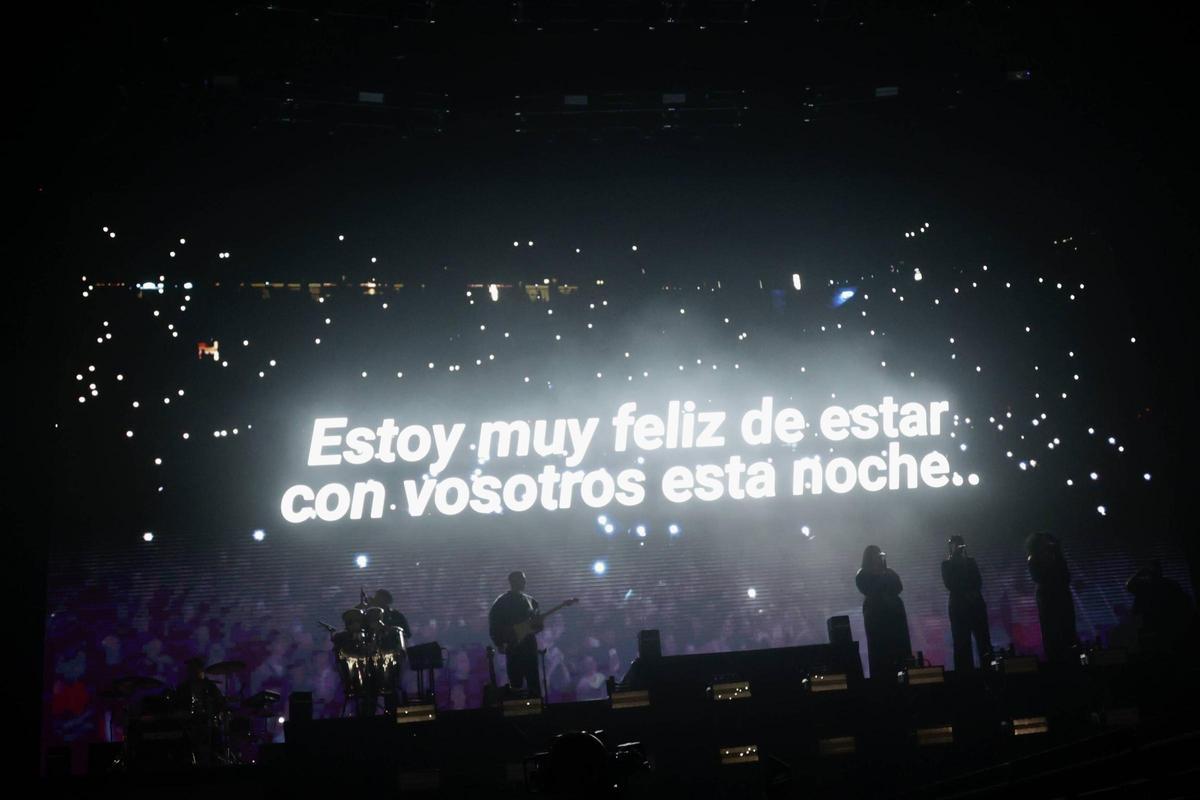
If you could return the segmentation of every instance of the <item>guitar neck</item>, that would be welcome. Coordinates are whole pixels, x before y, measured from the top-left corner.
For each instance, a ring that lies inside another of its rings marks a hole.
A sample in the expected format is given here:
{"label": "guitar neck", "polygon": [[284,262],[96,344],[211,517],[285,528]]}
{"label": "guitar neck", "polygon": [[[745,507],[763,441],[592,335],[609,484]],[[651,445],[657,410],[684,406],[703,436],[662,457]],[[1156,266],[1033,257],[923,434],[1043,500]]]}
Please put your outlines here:
{"label": "guitar neck", "polygon": [[539,612],[537,615],[544,619],[545,618],[557,612],[567,606],[570,602],[564,602],[552,608],[548,611],[544,612]]}

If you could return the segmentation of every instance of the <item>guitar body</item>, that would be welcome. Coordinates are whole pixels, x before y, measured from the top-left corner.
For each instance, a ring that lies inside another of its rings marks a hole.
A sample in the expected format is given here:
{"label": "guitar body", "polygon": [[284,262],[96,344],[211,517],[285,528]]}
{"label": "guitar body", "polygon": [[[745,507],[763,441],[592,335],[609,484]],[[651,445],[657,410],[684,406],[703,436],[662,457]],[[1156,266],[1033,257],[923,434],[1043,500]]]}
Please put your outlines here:
{"label": "guitar body", "polygon": [[544,629],[544,617],[538,614],[534,614],[527,620],[517,624],[512,627],[511,641],[518,644],[528,636],[538,633]]}
{"label": "guitar body", "polygon": [[496,644],[501,653],[506,653],[517,646],[528,637],[543,630],[545,618],[563,609],[579,602],[578,598],[573,598],[563,602],[543,614],[535,613],[530,615],[527,619],[517,623],[509,628],[502,640],[497,640]]}

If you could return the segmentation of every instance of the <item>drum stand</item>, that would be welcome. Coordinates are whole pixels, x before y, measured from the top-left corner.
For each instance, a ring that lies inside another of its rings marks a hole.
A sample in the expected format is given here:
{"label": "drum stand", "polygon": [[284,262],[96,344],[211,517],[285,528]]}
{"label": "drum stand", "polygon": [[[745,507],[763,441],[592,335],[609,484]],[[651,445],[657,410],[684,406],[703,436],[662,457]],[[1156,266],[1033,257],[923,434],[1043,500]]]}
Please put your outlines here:
{"label": "drum stand", "polygon": [[[432,700],[436,698],[435,676],[436,672],[435,668],[431,667],[416,671],[417,687],[417,695],[420,700],[424,700],[428,699]],[[426,691],[425,682],[425,677],[428,673],[428,691]]]}
{"label": "drum stand", "polygon": [[[230,736],[230,713],[228,703],[230,674],[221,674],[221,693],[224,706],[218,713],[220,737],[222,747],[218,751],[213,753],[213,758],[216,763],[230,765],[236,763],[235,757]],[[239,677],[238,684],[237,705],[239,709],[243,707],[245,687],[248,680]],[[247,678],[249,678],[250,671],[247,665]]]}

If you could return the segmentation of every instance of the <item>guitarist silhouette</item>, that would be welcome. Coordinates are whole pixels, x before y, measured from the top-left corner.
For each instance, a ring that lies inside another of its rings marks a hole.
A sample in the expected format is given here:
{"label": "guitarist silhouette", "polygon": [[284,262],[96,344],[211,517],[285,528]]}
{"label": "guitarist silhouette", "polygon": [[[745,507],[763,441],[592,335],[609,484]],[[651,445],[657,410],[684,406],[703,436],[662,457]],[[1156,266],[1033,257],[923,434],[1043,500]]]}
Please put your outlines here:
{"label": "guitarist silhouette", "polygon": [[527,583],[525,574],[519,570],[508,575],[510,590],[496,598],[489,611],[489,633],[498,650],[506,655],[509,686],[515,689],[525,689],[530,697],[540,696],[540,685],[537,662],[538,652],[536,634],[541,630],[543,617],[578,601],[569,600],[544,615],[540,613],[538,602],[524,591]]}

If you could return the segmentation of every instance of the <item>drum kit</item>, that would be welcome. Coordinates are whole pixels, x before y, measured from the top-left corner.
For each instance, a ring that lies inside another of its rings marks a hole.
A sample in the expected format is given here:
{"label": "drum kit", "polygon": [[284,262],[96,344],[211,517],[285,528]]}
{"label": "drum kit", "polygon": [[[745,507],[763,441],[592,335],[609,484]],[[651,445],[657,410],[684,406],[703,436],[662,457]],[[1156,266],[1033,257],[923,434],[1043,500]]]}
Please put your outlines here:
{"label": "drum kit", "polygon": [[406,659],[405,635],[395,612],[370,604],[365,597],[359,605],[342,613],[344,629],[339,631],[327,623],[319,622],[331,635],[339,675],[345,699],[343,710],[353,701],[356,716],[370,716],[375,713],[380,697],[393,704],[402,693],[401,681]]}
{"label": "drum kit", "polygon": [[[232,659],[201,668],[198,674],[174,690],[157,677],[127,676],[115,680],[110,687],[100,692],[100,697],[112,704],[114,715],[123,721],[122,751],[113,764],[114,769],[154,770],[193,766],[215,766],[240,763],[249,758],[254,746],[269,739],[267,720],[279,714],[275,707],[281,698],[279,692],[261,691],[250,697],[230,697],[212,678],[219,678],[226,689],[231,677],[246,672],[246,663]],[[117,739],[110,725],[109,740]]]}

